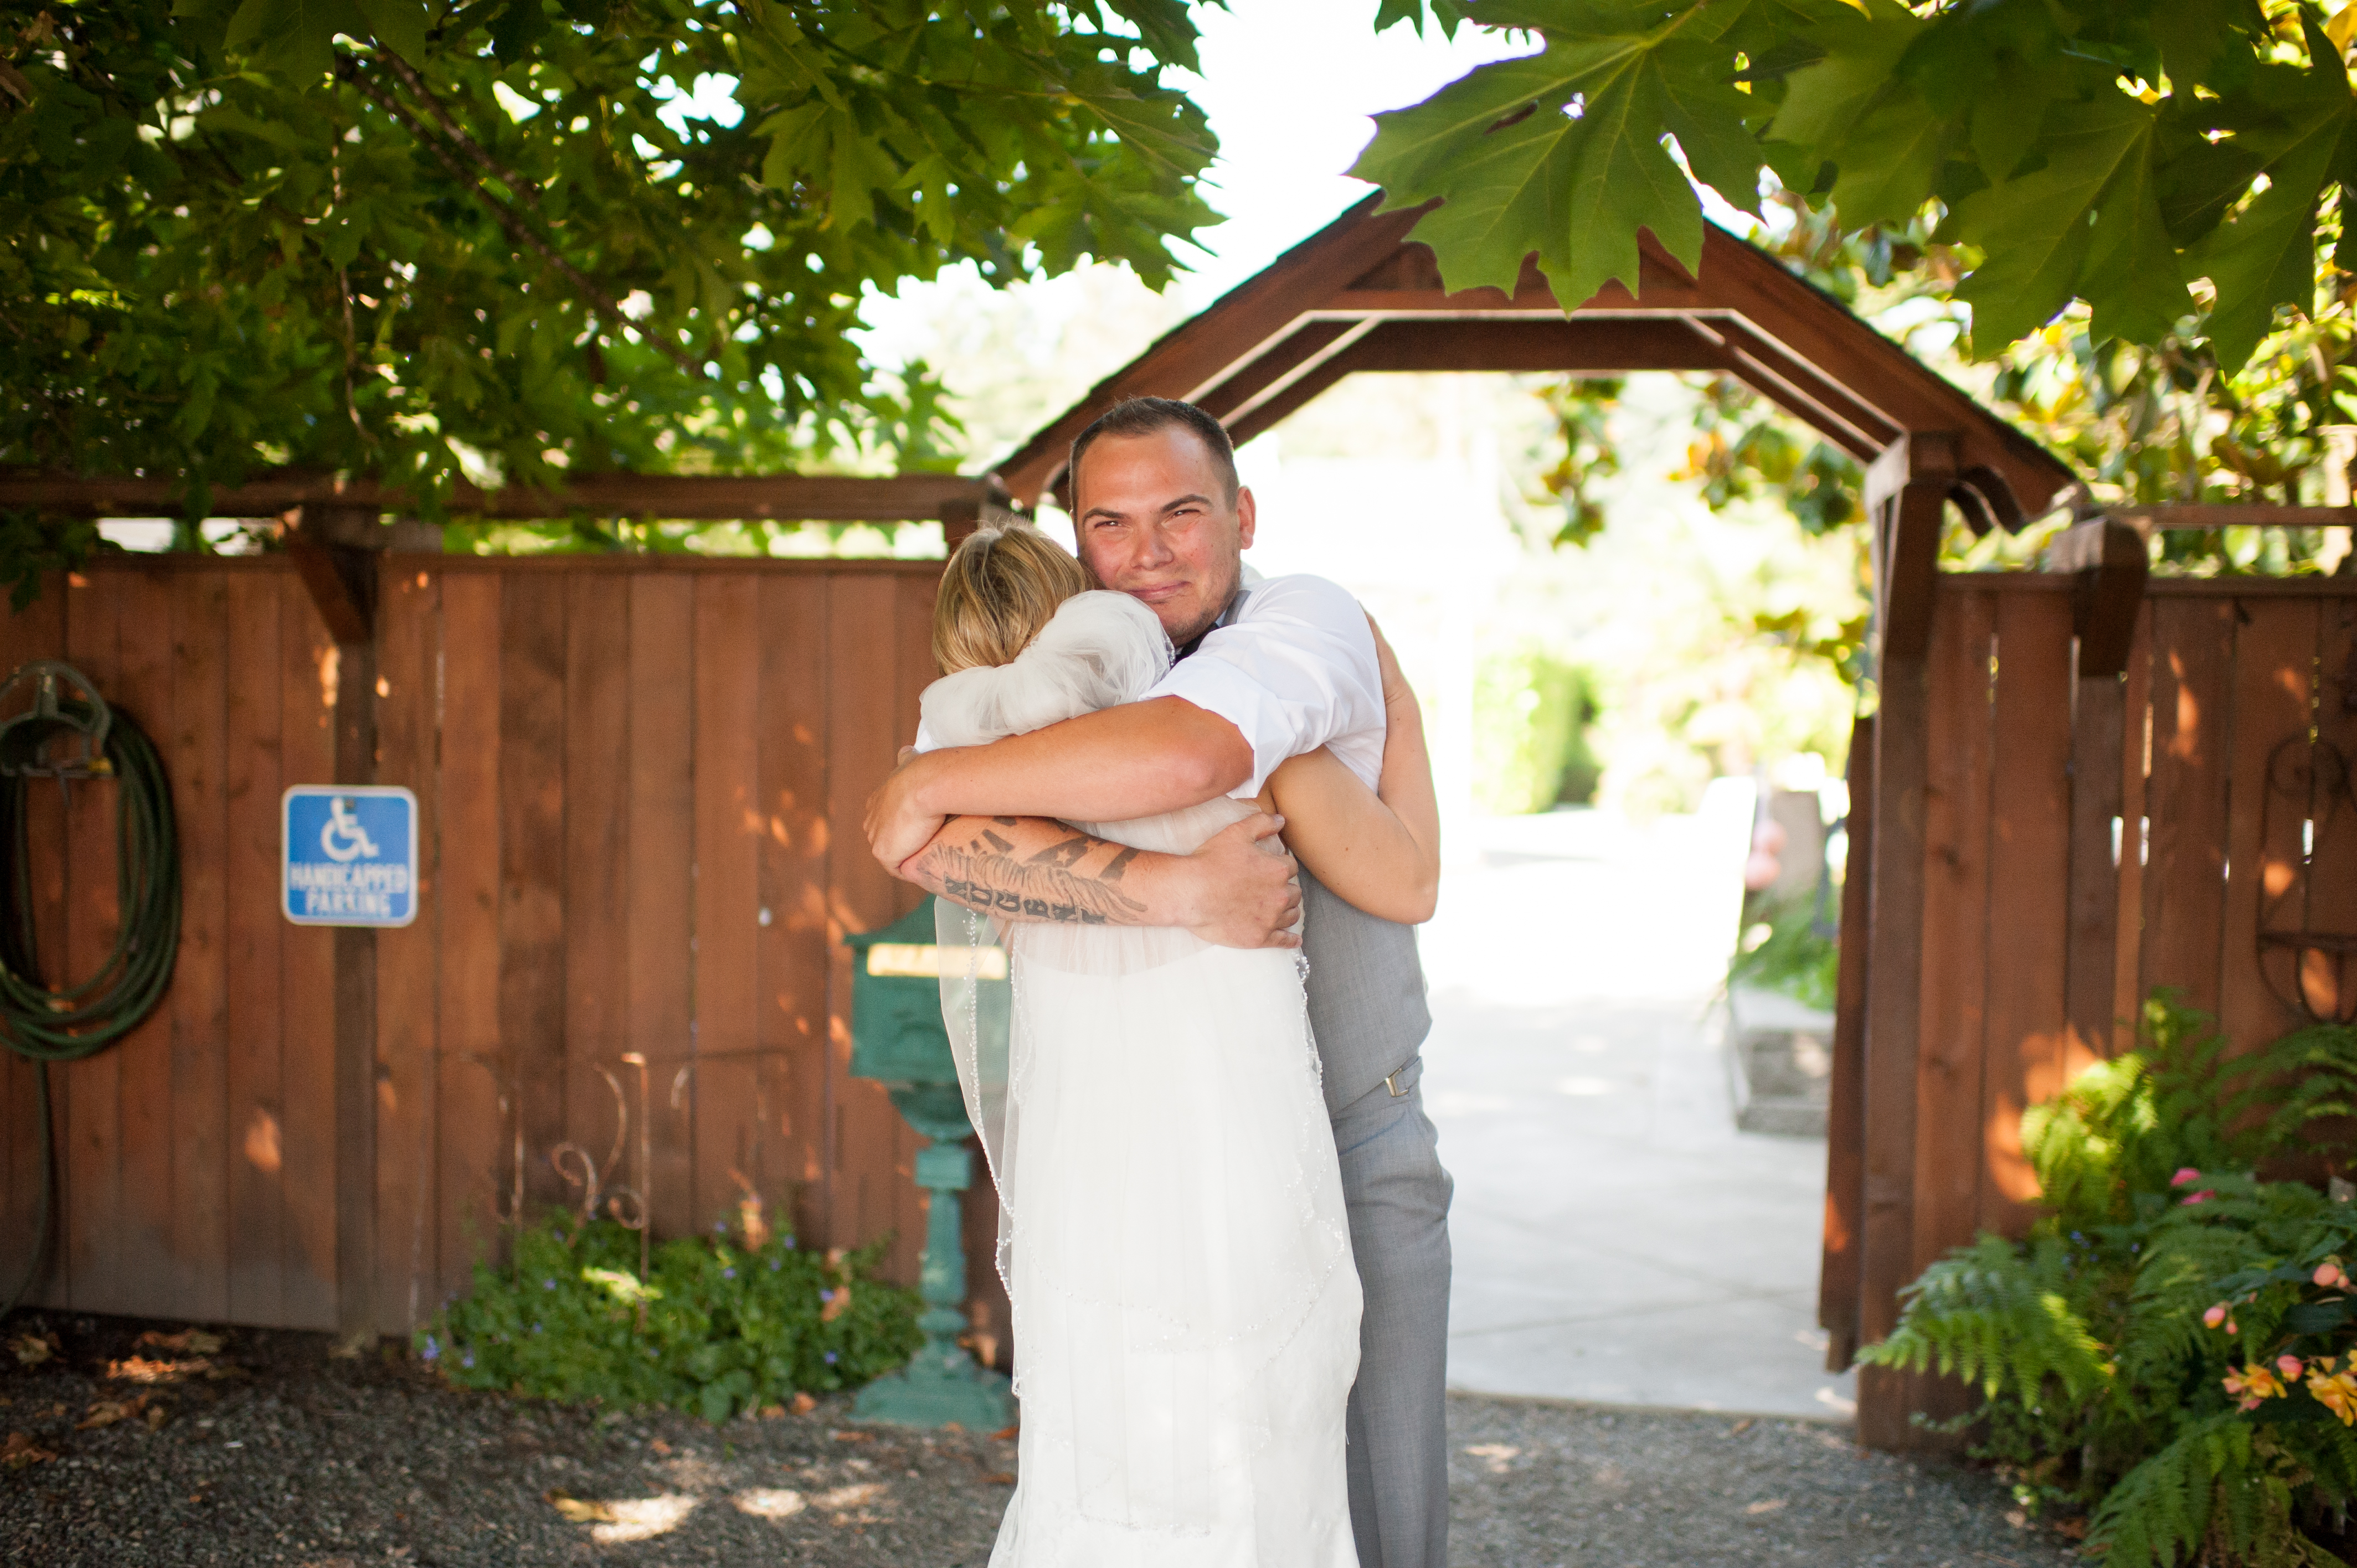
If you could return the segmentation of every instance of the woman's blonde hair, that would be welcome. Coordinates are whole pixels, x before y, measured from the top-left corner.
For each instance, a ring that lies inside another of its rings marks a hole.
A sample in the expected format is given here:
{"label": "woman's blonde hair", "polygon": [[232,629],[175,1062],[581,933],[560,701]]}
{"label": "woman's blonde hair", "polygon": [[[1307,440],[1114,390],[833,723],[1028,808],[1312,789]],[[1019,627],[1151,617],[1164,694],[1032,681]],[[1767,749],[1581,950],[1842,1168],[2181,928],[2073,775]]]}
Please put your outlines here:
{"label": "woman's blonde hair", "polygon": [[933,656],[944,675],[974,666],[996,666],[1011,662],[1046,626],[1063,601],[1091,587],[1079,561],[1031,525],[1011,517],[989,522],[962,542],[947,561],[937,599],[932,633]]}

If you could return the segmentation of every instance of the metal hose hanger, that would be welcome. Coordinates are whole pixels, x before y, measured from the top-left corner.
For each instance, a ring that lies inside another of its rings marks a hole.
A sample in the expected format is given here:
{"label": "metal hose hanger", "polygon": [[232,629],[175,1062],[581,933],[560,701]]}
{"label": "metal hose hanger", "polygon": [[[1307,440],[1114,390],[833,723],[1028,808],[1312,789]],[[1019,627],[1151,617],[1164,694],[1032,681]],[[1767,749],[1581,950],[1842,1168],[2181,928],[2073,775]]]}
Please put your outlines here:
{"label": "metal hose hanger", "polygon": [[[41,660],[20,666],[0,688],[0,711],[6,711],[23,685],[34,686],[32,707],[0,725],[0,1040],[35,1065],[40,1131],[41,1222],[27,1271],[0,1315],[13,1312],[40,1276],[54,1226],[57,1192],[48,1065],[88,1058],[120,1039],[150,1015],[169,987],[181,916],[180,872],[169,782],[153,743],[125,714],[109,708],[89,679],[62,662]],[[117,931],[112,948],[89,978],[49,985],[40,972],[28,829],[30,792],[50,781],[69,798],[74,782],[112,780],[115,790]]]}

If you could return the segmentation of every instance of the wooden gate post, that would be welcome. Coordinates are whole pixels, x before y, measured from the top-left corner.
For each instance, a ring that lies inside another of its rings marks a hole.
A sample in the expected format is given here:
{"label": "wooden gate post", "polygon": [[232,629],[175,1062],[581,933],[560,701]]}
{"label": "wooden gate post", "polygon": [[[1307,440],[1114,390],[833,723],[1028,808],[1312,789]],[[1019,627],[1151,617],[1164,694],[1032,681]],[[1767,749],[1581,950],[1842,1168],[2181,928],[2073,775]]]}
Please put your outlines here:
{"label": "wooden gate post", "polygon": [[1873,852],[1875,719],[1868,714],[1855,720],[1847,764],[1850,794],[1846,828],[1847,849],[1839,917],[1839,954],[1828,1112],[1827,1184],[1824,1215],[1818,1322],[1828,1333],[1826,1369],[1838,1373],[1850,1368],[1859,1341],[1859,1274],[1864,1185],[1865,1087],[1864,1054],[1867,961],[1870,944],[1868,892]]}
{"label": "wooden gate post", "polygon": [[[375,1335],[376,1192],[376,933],[366,928],[339,927],[334,929],[334,1078],[337,1332],[339,1343],[352,1348],[373,1340]],[[337,646],[334,783],[361,785],[375,782],[377,678],[374,639],[375,550],[360,542],[380,527],[376,509],[306,505],[291,516],[286,546]]]}
{"label": "wooden gate post", "polygon": [[[1879,704],[1874,727],[1864,1075],[1864,1201],[1859,1240],[1857,1342],[1878,1342],[1896,1326],[1898,1292],[1913,1274],[1913,1223],[1929,724],[1928,651],[1943,509],[1957,480],[1956,442],[1947,434],[1916,433],[1895,441],[1868,469],[1866,497],[1874,529],[1875,650]],[[1859,1369],[1859,1441],[1883,1450],[1921,1445],[1921,1434],[1911,1425],[1914,1379],[1870,1366]]]}
{"label": "wooden gate post", "polygon": [[2112,843],[2115,823],[2119,822],[2123,853],[2130,846],[2133,826],[2122,821],[2126,669],[2149,568],[2145,539],[2136,529],[2117,521],[2097,519],[2078,524],[2056,538],[2045,553],[2046,570],[2074,574],[2075,679],[2073,682],[2066,1012],[2072,1059],[2108,1058],[2119,1044],[2115,998],[2120,916],[2119,869]]}

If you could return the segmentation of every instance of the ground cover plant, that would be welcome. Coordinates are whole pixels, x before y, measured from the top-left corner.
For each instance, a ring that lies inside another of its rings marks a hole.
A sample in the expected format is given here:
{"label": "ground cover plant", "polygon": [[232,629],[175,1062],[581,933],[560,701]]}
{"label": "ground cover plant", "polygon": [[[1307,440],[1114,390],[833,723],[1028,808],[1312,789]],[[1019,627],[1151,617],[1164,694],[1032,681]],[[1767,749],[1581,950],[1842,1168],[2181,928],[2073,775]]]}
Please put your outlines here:
{"label": "ground cover plant", "polygon": [[1937,1262],[1909,1288],[1897,1331],[1859,1356],[1869,1364],[1953,1374],[1979,1391],[1979,1451],[2014,1472],[2026,1501],[2072,1501],[2091,1508],[2089,1543],[2111,1568],[2196,1563],[2261,1567],[2342,1562],[2318,1539],[2341,1535],[2357,1487],[2357,1206],[2308,1181],[2271,1177],[2330,1157],[2332,1123],[2357,1105],[2357,1029],[2314,1026],[2235,1058],[2206,1018],[2162,994],[2148,1006],[2138,1050],[2095,1068],[2023,1118],[2023,1142],[2044,1194],[2044,1211],[2022,1241],[1986,1233]]}
{"label": "ground cover plant", "polygon": [[451,1304],[414,1337],[415,1351],[455,1384],[574,1402],[595,1402],[618,1407],[668,1406],[716,1421],[791,1401],[796,1394],[848,1389],[904,1364],[920,1342],[916,1294],[871,1277],[887,1240],[855,1251],[810,1251],[782,1235],[748,1248],[722,1236],[678,1238],[655,1247],[641,1278],[640,1235],[614,1222],[559,1215],[520,1235],[512,1266],[478,1263],[470,1294]]}

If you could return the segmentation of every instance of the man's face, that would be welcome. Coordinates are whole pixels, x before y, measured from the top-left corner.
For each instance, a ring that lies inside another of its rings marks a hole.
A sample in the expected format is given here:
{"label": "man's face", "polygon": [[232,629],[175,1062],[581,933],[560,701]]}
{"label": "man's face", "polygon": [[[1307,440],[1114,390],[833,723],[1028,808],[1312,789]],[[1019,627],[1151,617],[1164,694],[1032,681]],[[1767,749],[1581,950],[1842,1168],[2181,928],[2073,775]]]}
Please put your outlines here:
{"label": "man's face", "polygon": [[1209,628],[1224,610],[1240,585],[1242,550],[1253,544],[1256,511],[1250,489],[1241,489],[1230,502],[1225,477],[1200,436],[1181,425],[1135,436],[1102,436],[1089,446],[1073,478],[1075,530],[1081,560],[1102,586],[1133,596],[1154,611],[1172,642],[1182,647]]}

